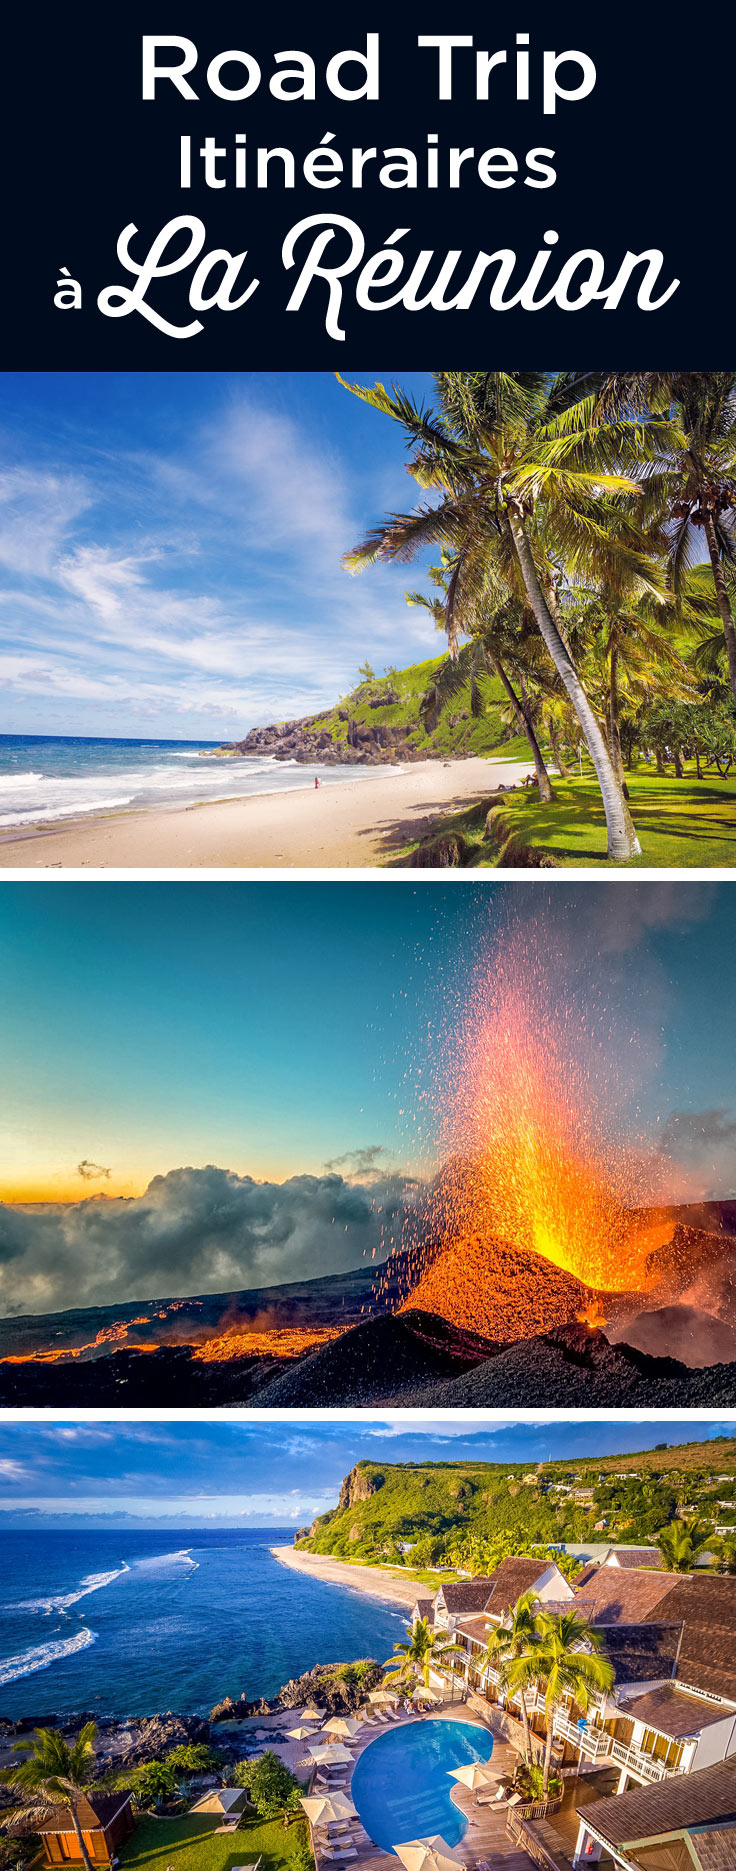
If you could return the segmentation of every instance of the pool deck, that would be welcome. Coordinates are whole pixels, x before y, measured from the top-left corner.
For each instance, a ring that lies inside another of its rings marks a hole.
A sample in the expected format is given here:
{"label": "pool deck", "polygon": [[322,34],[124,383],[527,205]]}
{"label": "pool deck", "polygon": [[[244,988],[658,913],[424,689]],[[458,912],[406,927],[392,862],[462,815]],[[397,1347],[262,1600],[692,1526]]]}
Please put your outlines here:
{"label": "pool deck", "polygon": [[[503,1867],[503,1871],[529,1871],[531,1860],[525,1851],[507,1835],[504,1805],[476,1805],[474,1793],[456,1782],[450,1797],[468,1819],[467,1830],[455,1850],[459,1860],[470,1869],[481,1859],[488,1860],[492,1867]],[[500,1774],[514,1771],[518,1756],[514,1748],[494,1730],[494,1722],[460,1702],[432,1710],[428,1716],[404,1715],[390,1725],[396,1728],[423,1720],[470,1721],[486,1729],[493,1742],[493,1764]],[[344,1862],[355,1871],[402,1871],[399,1859],[375,1844],[361,1826],[350,1841],[357,1851],[357,1857]],[[351,1744],[352,1764],[345,1770],[346,1792],[350,1789],[355,1763],[381,1732],[388,1732],[388,1725],[375,1730],[369,1729]],[[334,1864],[320,1850],[320,1836],[311,1832],[317,1865],[325,1871],[339,1871],[339,1860]]]}

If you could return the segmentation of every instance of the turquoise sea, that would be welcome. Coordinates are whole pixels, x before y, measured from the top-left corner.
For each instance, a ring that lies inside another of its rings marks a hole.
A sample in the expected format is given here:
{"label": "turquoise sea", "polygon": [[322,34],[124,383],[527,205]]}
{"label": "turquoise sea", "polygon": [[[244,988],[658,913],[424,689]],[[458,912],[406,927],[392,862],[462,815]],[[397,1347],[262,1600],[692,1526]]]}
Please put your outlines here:
{"label": "turquoise sea", "polygon": [[324,785],[370,776],[354,766],[321,767],[264,757],[218,757],[213,743],[153,740],[1,735],[0,740],[0,833],[43,821],[53,822],[116,809],[162,809],[267,792],[279,792],[312,786],[316,774]]}

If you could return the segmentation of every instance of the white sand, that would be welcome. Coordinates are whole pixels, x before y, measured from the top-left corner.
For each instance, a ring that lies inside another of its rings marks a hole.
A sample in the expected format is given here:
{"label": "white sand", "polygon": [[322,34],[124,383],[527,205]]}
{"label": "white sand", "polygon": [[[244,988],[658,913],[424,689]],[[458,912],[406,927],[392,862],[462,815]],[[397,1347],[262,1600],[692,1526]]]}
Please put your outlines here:
{"label": "white sand", "polygon": [[428,1589],[402,1577],[400,1571],[343,1562],[321,1555],[298,1551],[291,1547],[271,1547],[272,1555],[283,1565],[318,1578],[322,1581],[353,1589],[411,1608],[419,1595],[429,1596]]}
{"label": "white sand", "polygon": [[0,831],[0,868],[164,869],[169,868],[245,869],[358,868],[397,864],[396,853],[410,840],[429,831],[440,814],[459,810],[492,793],[499,784],[516,785],[531,769],[526,762],[473,758],[466,760],[417,762],[399,772],[378,770],[372,777],[329,785],[168,810],[107,814],[54,826],[23,827],[23,835]]}

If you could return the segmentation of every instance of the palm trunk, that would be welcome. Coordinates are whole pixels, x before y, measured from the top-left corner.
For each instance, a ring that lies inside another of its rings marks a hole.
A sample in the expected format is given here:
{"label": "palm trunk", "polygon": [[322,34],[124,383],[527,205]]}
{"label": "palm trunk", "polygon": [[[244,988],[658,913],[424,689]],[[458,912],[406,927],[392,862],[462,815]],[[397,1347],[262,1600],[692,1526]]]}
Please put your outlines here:
{"label": "palm trunk", "polygon": [[554,793],[544,759],[536,737],[529,708],[516,694],[508,677],[501,664],[495,656],[491,655],[490,660],[493,668],[498,677],[511,704],[522,732],[527,739],[533,759],[541,800],[548,804],[554,802]]}
{"label": "palm trunk", "polygon": [[570,771],[562,754],[558,735],[553,720],[549,717],[546,724],[554,761],[560,775],[564,779],[569,779]]}
{"label": "palm trunk", "polygon": [[728,660],[729,678],[734,699],[736,703],[736,630],[732,613],[712,515],[709,511],[704,510],[704,527],[709,550],[719,612],[722,621]]}
{"label": "palm trunk", "polygon": [[531,1765],[532,1754],[530,1729],[528,1712],[524,1691],[520,1691],[520,1701],[523,1735],[524,1761]]}
{"label": "palm trunk", "polygon": [[70,1807],[71,1817],[79,1848],[81,1857],[85,1867],[85,1871],[93,1871],[92,1863],[86,1846],[84,1841],[77,1810],[76,1805],[71,1802]]}
{"label": "palm trunk", "polygon": [[568,695],[579,724],[598,779],[605,813],[608,837],[607,856],[615,862],[625,862],[639,854],[641,849],[619,779],[616,773],[599,724],[578,676],[573,662],[543,596],[530,548],[521,520],[509,514],[509,520],[513,539],[527,595],[539,630],[549,654]]}
{"label": "palm trunk", "polygon": [[620,703],[618,685],[618,647],[612,643],[609,660],[609,728],[611,757],[620,781],[624,798],[628,800],[629,796],[626,780],[622,754],[620,732]]}
{"label": "palm trunk", "polygon": [[546,1713],[546,1733],[543,1772],[543,1793],[546,1798],[550,1776],[553,1733],[552,1717],[554,1711],[550,1708]]}

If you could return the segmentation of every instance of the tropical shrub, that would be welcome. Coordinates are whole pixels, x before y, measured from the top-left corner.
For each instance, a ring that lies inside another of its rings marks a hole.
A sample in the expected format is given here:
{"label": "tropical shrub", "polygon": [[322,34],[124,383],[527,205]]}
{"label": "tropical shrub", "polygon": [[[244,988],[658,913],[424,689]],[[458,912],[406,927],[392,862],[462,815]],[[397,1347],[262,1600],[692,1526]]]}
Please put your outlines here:
{"label": "tropical shrub", "polygon": [[146,1766],[133,1787],[133,1797],[136,1804],[140,1806],[155,1805],[172,1798],[176,1791],[179,1777],[175,1769],[167,1763],[152,1761]]}
{"label": "tropical shrub", "polygon": [[262,1755],[240,1764],[236,1774],[238,1784],[247,1788],[251,1802],[260,1817],[269,1818],[286,1811],[294,1811],[297,1807],[301,1789],[298,1781],[278,1755],[271,1750],[266,1750]]}

